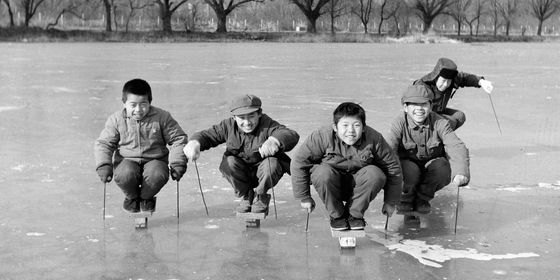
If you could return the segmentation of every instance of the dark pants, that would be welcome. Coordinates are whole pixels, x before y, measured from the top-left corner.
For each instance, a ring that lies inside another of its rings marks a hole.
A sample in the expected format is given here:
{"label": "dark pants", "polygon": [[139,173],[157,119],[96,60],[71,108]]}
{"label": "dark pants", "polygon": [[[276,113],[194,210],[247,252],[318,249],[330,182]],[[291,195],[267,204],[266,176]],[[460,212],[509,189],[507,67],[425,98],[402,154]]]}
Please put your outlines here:
{"label": "dark pants", "polygon": [[267,157],[262,161],[255,164],[248,164],[243,160],[234,156],[224,156],[220,165],[220,170],[225,179],[231,184],[237,197],[241,197],[247,194],[250,189],[256,188],[255,191],[257,195],[266,194],[268,190],[275,186],[282,177],[284,173],[283,169],[279,161],[276,157]]}
{"label": "dark pants", "polygon": [[434,198],[435,192],[441,189],[450,183],[451,172],[450,165],[447,159],[442,157],[439,157],[424,163],[418,163],[405,159],[401,159],[401,165],[403,173],[403,182],[404,180],[403,193],[401,199],[402,202],[406,202],[413,203],[417,198],[428,201]]}
{"label": "dark pants", "polygon": [[168,181],[169,177],[169,170],[166,162],[157,160],[153,160],[145,162],[137,162],[125,159],[116,166],[115,169],[114,179],[116,183],[121,189],[127,198],[131,199],[135,199],[139,197],[143,199],[150,199],[154,197]]}
{"label": "dark pants", "polygon": [[466,119],[466,115],[461,111],[449,108],[445,108],[443,111],[439,112],[440,115],[448,120],[450,125],[453,130],[455,130],[462,126],[465,123]]}
{"label": "dark pants", "polygon": [[318,165],[314,165],[311,170],[311,181],[324,204],[331,218],[338,218],[348,214],[356,218],[362,218],[370,203],[384,186],[386,181],[386,176],[381,169],[373,165],[366,166],[354,173],[347,173],[339,170],[327,164],[322,163]]}

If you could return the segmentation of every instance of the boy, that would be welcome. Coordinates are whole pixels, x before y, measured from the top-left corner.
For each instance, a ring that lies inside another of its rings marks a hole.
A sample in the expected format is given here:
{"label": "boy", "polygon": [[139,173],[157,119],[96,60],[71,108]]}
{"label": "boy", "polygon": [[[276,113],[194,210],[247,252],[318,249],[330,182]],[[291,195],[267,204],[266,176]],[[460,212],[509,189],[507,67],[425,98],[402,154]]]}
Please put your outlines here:
{"label": "boy", "polygon": [[[219,169],[224,177],[232,186],[236,196],[242,198],[241,202],[236,210],[240,213],[250,212],[257,213],[262,213],[266,212],[270,199],[267,191],[278,183],[284,173],[289,172],[290,159],[285,153],[293,148],[299,140],[299,135],[294,131],[289,129],[262,113],[262,101],[254,95],[243,95],[232,100],[230,110],[232,117],[224,120],[208,129],[195,133],[185,147],[184,152],[187,158],[195,161],[199,158],[200,152],[225,143],[226,147]],[[253,204],[255,194],[257,198]]]}
{"label": "boy", "polygon": [[330,225],[333,230],[360,230],[365,228],[364,214],[370,203],[376,196],[380,190],[384,189],[384,203],[382,209],[382,213],[388,216],[392,215],[399,200],[402,187],[402,179],[401,170],[396,156],[380,133],[365,124],[365,110],[358,104],[347,102],[339,105],[334,111],[332,125],[322,127],[312,132],[295,154],[291,168],[291,172],[294,197],[301,201],[301,207],[307,209],[309,213],[314,209],[315,203],[311,196],[309,184],[313,184],[319,196],[323,202],[330,217]]}
{"label": "boy", "polygon": [[397,211],[400,215],[412,211],[424,214],[429,213],[431,207],[429,201],[434,198],[435,192],[449,184],[451,180],[459,186],[467,185],[469,178],[469,161],[468,150],[462,141],[458,138],[446,119],[431,111],[432,106],[431,102],[433,95],[431,91],[422,85],[412,85],[404,93],[401,100],[405,112],[398,117],[392,124],[387,140],[389,144],[398,155],[402,167],[404,183],[403,192]]}
{"label": "boy", "polygon": [[432,102],[432,110],[447,119],[450,123],[451,129],[455,130],[462,126],[466,120],[465,114],[461,111],[449,108],[447,108],[447,103],[453,96],[459,87],[482,87],[489,95],[493,89],[492,82],[485,80],[484,77],[462,72],[458,72],[456,64],[451,59],[445,58],[439,58],[434,68],[431,72],[420,79],[415,81],[413,84],[421,84],[426,86],[434,95]]}
{"label": "boy", "polygon": [[[173,180],[179,180],[186,171],[186,159],[182,152],[183,147],[187,141],[187,136],[178,124],[168,112],[156,107],[151,106],[152,96],[151,88],[146,81],[139,79],[134,79],[125,83],[122,92],[122,100],[124,109],[116,112],[109,117],[101,133],[94,146],[94,152],[98,174],[102,182],[110,182],[114,176],[115,181],[125,195],[123,206],[124,210],[131,213],[142,211],[153,212],[155,208],[155,201],[154,197],[168,181],[170,172]],[[166,145],[170,146],[169,150]]]}

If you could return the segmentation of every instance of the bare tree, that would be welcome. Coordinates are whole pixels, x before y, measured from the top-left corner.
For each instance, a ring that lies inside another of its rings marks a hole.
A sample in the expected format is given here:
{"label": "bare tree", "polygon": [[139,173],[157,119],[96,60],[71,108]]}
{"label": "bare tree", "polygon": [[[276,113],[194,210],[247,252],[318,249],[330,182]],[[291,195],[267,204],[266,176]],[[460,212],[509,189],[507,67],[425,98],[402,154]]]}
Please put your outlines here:
{"label": "bare tree", "polygon": [[530,3],[531,13],[534,17],[538,19],[539,22],[537,32],[537,36],[541,36],[542,32],[542,28],[543,22],[549,18],[560,10],[560,0],[531,0]]}
{"label": "bare tree", "polygon": [[217,26],[216,33],[227,33],[227,17],[232,11],[241,6],[248,3],[252,2],[256,2],[263,3],[265,0],[204,0],[214,11],[216,15],[217,19]]}
{"label": "bare tree", "polygon": [[2,0],[2,1],[7,7],[10,20],[10,27],[14,27],[15,25],[14,21],[14,17],[12,8],[10,4],[10,0]]}
{"label": "bare tree", "polygon": [[25,27],[29,27],[30,22],[32,18],[33,18],[37,11],[37,10],[45,0],[21,0],[20,4],[20,8],[23,10],[24,14],[24,23]]}
{"label": "bare tree", "polygon": [[433,20],[438,16],[443,13],[445,9],[455,2],[455,0],[413,0],[413,7],[416,9],[417,15],[423,22],[424,25],[423,32],[425,35],[430,30]]}
{"label": "bare tree", "polygon": [[105,31],[108,32],[112,32],[112,9],[113,1],[115,0],[102,0],[102,2],[105,12],[105,23],[106,21],[105,27]]}
{"label": "bare tree", "polygon": [[321,15],[325,13],[324,9],[323,11],[324,6],[331,0],[288,0],[292,3],[298,7],[303,13],[307,19],[308,23],[307,32],[312,33],[316,33],[316,21]]}
{"label": "bare tree", "polygon": [[188,0],[183,0],[176,2],[171,1],[173,0],[154,0],[153,3],[159,7],[160,16],[162,20],[162,30],[167,33],[171,33],[172,32],[172,28],[171,23],[173,13],[175,13],[179,7],[188,2]]}
{"label": "bare tree", "polygon": [[471,36],[473,35],[473,26],[476,21],[475,32],[475,36],[478,36],[479,31],[480,21],[481,18],[484,13],[484,4],[483,0],[474,0],[474,4],[470,10],[466,13],[465,18],[465,24],[466,22],[469,27],[469,31]]}
{"label": "bare tree", "polygon": [[461,34],[461,27],[464,21],[465,23],[466,21],[467,15],[467,11],[472,2],[472,0],[456,0],[449,8],[449,15],[454,19],[457,24],[457,35],[460,36]]}
{"label": "bare tree", "polygon": [[495,37],[497,36],[497,32],[500,26],[501,26],[500,19],[500,4],[499,0],[489,0],[490,6],[490,17],[492,22],[493,28],[493,36]]}
{"label": "bare tree", "polygon": [[[380,19],[378,27],[378,34],[382,34],[381,33],[382,26],[384,21],[389,19],[395,16],[400,7],[401,2],[397,0],[382,0],[380,7]],[[397,26],[398,28],[398,23]]]}
{"label": "bare tree", "polygon": [[141,10],[150,6],[152,6],[155,4],[150,2],[146,3],[141,3],[144,1],[138,0],[127,0],[128,13],[126,18],[125,29],[125,33],[129,32],[129,27],[131,18],[133,18],[137,10]]}
{"label": "bare tree", "polygon": [[47,24],[45,28],[46,29],[50,29],[53,27],[57,26],[61,17],[65,14],[70,14],[76,17],[81,18],[81,16],[79,10],[81,6],[86,3],[80,1],[65,1],[64,3],[58,2],[59,6],[55,8],[58,9],[62,6],[62,9],[60,10],[55,18],[55,21]]}
{"label": "bare tree", "polygon": [[330,22],[330,29],[332,34],[336,33],[335,32],[335,25],[336,19],[344,15],[346,10],[345,4],[345,0],[331,0],[329,5],[326,6],[326,12],[329,16]]}
{"label": "bare tree", "polygon": [[371,15],[373,11],[373,0],[357,0],[357,2],[351,10],[351,13],[356,15],[360,20],[364,28],[364,33],[367,34],[368,32],[368,26],[369,22],[371,19]]}
{"label": "bare tree", "polygon": [[502,18],[504,22],[506,30],[506,36],[509,36],[509,32],[515,16],[517,15],[519,6],[519,0],[504,0],[504,2],[499,4],[499,11]]}

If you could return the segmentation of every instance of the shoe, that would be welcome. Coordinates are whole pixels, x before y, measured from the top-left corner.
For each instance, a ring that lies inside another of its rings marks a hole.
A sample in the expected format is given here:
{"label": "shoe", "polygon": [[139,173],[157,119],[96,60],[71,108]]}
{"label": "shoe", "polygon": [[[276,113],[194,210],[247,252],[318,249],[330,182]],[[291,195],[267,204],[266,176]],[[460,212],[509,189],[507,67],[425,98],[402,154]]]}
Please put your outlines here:
{"label": "shoe", "polygon": [[426,214],[430,213],[431,209],[431,206],[429,202],[424,200],[418,199],[417,198],[416,204],[415,211],[421,214]]}
{"label": "shoe", "polygon": [[127,197],[124,200],[123,205],[123,209],[125,212],[132,213],[136,213],[140,211],[139,201],[137,198],[131,199]]}
{"label": "shoe", "polygon": [[251,212],[251,207],[254,196],[254,192],[252,189],[248,191],[248,193],[243,196],[241,201],[239,205],[237,206],[236,211],[239,213],[244,213]]}
{"label": "shoe", "polygon": [[143,212],[154,212],[155,210],[155,199],[153,198],[151,199],[141,200],[140,203],[140,210]]}
{"label": "shoe", "polygon": [[331,216],[330,225],[332,230],[339,231],[348,230],[349,228],[348,222],[346,218],[342,217],[336,218],[332,218]]}
{"label": "shoe", "polygon": [[397,214],[401,214],[413,211],[414,210],[413,203],[409,202],[403,202],[401,201],[397,206]]}
{"label": "shoe", "polygon": [[255,202],[252,207],[251,212],[256,213],[264,213],[268,210],[268,206],[270,201],[271,196],[268,194],[263,194],[261,195],[257,195],[257,198]]}
{"label": "shoe", "polygon": [[366,224],[365,220],[362,218],[357,218],[350,216],[348,219],[348,223],[351,230],[362,230],[365,228]]}

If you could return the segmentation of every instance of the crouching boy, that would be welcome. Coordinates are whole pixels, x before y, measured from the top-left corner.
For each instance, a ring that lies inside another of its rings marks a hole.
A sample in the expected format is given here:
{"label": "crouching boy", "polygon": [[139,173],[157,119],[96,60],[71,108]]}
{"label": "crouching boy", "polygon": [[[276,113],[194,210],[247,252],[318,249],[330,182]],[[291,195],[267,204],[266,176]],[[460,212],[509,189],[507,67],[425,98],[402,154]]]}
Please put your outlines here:
{"label": "crouching boy", "polygon": [[232,117],[223,120],[219,123],[205,130],[195,133],[185,147],[184,152],[188,159],[197,161],[201,152],[225,143],[226,147],[219,169],[227,181],[232,185],[235,195],[241,198],[241,202],[236,211],[242,213],[248,212],[261,213],[266,212],[271,196],[266,192],[276,185],[283,175],[289,171],[290,159],[285,153],[293,148],[299,140],[299,135],[294,131],[280,124],[262,112],[262,101],[254,95],[243,95],[232,100],[230,110]]}
{"label": "crouching boy", "polygon": [[348,102],[338,105],[333,114],[333,124],[313,131],[297,151],[292,162],[291,173],[294,196],[301,201],[301,206],[311,212],[316,206],[310,192],[310,185],[312,184],[323,202],[330,217],[330,225],[333,230],[364,229],[365,225],[364,214],[370,203],[383,188],[384,192],[384,203],[382,209],[383,214],[391,216],[399,200],[402,187],[402,179],[401,170],[396,156],[380,133],[365,124],[365,110],[358,104]]}
{"label": "crouching boy", "polygon": [[407,88],[402,97],[401,101],[403,105],[404,111],[392,124],[387,140],[399,157],[403,173],[404,184],[402,198],[397,210],[399,214],[406,214],[406,212],[415,211],[422,214],[429,213],[431,207],[429,201],[434,198],[435,192],[449,184],[451,180],[458,186],[466,185],[469,180],[469,160],[468,151],[465,145],[457,136],[446,119],[432,111],[431,101],[433,97],[432,92],[423,85],[414,85]]}
{"label": "crouching boy", "polygon": [[124,109],[116,112],[109,117],[101,133],[94,146],[94,153],[98,174],[102,182],[110,182],[114,176],[115,182],[125,195],[123,209],[128,212],[154,211],[155,205],[154,197],[168,181],[170,172],[173,180],[180,180],[186,170],[186,158],[183,154],[182,150],[187,141],[187,136],[169,112],[151,105],[152,97],[151,88],[146,81],[139,79],[134,79],[125,83],[122,92],[122,100]]}

